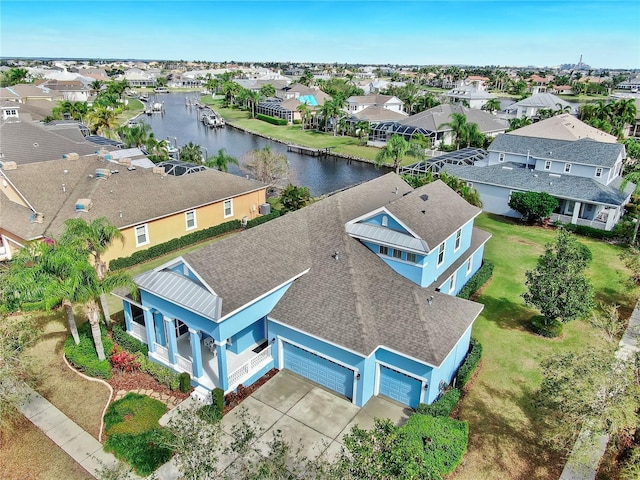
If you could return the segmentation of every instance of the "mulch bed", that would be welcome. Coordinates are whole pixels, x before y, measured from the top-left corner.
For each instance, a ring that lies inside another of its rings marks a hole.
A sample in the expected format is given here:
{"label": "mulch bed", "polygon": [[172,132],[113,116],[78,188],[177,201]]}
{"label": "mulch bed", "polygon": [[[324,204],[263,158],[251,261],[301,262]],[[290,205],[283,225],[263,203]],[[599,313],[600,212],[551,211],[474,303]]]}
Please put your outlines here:
{"label": "mulch bed", "polygon": [[166,386],[161,384],[150,375],[140,371],[119,373],[114,371],[112,378],[106,381],[111,385],[115,392],[122,390],[129,391],[139,389],[151,390],[169,395],[181,400],[183,400],[189,397],[189,393],[184,393],[179,390],[171,390]]}

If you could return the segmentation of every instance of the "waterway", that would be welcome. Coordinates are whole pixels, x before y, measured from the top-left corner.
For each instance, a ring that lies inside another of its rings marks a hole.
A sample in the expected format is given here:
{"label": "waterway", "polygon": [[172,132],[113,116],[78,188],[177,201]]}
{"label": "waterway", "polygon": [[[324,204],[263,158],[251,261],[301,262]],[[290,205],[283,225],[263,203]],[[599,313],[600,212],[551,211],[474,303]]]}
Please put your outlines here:
{"label": "waterway", "polygon": [[[218,150],[224,148],[228,154],[238,159],[241,165],[248,152],[270,145],[274,151],[284,153],[289,159],[290,169],[287,181],[297,186],[308,186],[313,196],[318,196],[373,179],[389,171],[385,168],[377,169],[371,164],[331,156],[325,157],[315,157],[288,152],[286,145],[229,127],[221,128],[209,128],[200,121],[201,110],[192,106],[187,106],[186,97],[194,98],[194,93],[151,94],[149,102],[164,102],[164,114],[141,115],[140,119],[151,126],[156,138],[169,139],[172,144],[176,143],[180,147],[192,142],[201,146],[205,155],[214,156]],[[238,175],[247,175],[240,167],[230,164],[229,172]]]}

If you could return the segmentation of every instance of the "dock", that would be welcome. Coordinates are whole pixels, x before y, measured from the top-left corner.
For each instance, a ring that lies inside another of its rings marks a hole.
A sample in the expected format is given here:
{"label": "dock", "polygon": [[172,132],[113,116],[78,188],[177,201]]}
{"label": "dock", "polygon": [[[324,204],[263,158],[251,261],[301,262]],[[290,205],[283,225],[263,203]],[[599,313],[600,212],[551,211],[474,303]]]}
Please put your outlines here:
{"label": "dock", "polygon": [[223,117],[219,113],[212,109],[207,108],[207,110],[201,114],[201,120],[204,125],[213,128],[220,128],[225,126],[225,121]]}
{"label": "dock", "polygon": [[325,148],[319,149],[292,144],[287,144],[287,151],[316,157],[327,156],[331,155],[331,147],[327,147]]}

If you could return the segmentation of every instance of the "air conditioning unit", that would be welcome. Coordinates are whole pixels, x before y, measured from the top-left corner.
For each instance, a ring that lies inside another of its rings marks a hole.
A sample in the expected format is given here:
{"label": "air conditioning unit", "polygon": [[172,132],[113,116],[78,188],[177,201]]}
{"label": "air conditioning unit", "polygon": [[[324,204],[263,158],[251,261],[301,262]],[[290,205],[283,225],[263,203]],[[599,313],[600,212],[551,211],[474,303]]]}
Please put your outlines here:
{"label": "air conditioning unit", "polygon": [[246,227],[248,222],[248,217],[246,216],[244,216],[241,221],[241,223],[242,227]]}
{"label": "air conditioning unit", "polygon": [[11,170],[15,170],[17,169],[17,165],[15,161],[0,161],[0,169],[8,171]]}
{"label": "air conditioning unit", "polygon": [[106,168],[97,168],[96,170],[95,177],[98,178],[104,178],[104,179],[108,178],[111,174],[111,170]]}
{"label": "air conditioning unit", "polygon": [[152,168],[152,173],[160,175],[165,175],[165,168],[160,166],[155,166],[153,167]]}
{"label": "air conditioning unit", "polygon": [[127,157],[117,160],[120,165],[123,165],[129,167],[131,166],[131,159]]}
{"label": "air conditioning unit", "polygon": [[78,160],[79,158],[79,154],[75,152],[70,152],[72,153],[63,154],[62,157],[63,159],[74,160]]}
{"label": "air conditioning unit", "polygon": [[271,213],[271,207],[269,203],[264,203],[259,205],[259,211],[260,215],[267,215]]}
{"label": "air conditioning unit", "polygon": [[37,223],[42,224],[44,221],[44,214],[39,212],[35,212],[31,214],[30,218],[30,222],[33,223]]}

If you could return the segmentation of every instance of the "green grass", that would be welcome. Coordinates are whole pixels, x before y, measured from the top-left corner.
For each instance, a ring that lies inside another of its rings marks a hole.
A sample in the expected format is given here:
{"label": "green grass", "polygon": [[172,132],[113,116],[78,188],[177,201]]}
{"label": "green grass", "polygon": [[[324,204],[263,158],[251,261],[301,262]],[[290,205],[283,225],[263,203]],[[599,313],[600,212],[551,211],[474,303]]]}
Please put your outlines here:
{"label": "green grass", "polygon": [[[524,292],[525,271],[534,267],[546,244],[555,240],[556,230],[528,226],[497,216],[482,214],[476,219],[476,226],[493,233],[493,237],[486,246],[485,257],[495,263],[493,278],[476,300],[486,306],[474,326],[473,334],[483,344],[483,364],[476,381],[462,402],[460,417],[470,423],[470,445],[464,464],[454,475],[454,479],[499,478],[520,478],[543,479],[558,478],[564,457],[550,452],[541,441],[542,426],[530,401],[531,395],[538,387],[542,379],[539,365],[542,360],[562,351],[590,349],[605,345],[604,336],[586,321],[575,321],[566,325],[562,337],[555,339],[546,339],[532,334],[525,327],[526,323],[539,312],[525,305],[520,295]],[[629,282],[629,273],[619,258],[620,248],[603,242],[579,237],[579,241],[588,246],[594,255],[588,272],[596,290],[596,301],[621,304],[621,314],[630,315],[639,294],[638,288]]]}
{"label": "green grass", "polygon": [[172,452],[167,448],[162,446],[159,440],[168,433],[158,425],[158,420],[166,411],[166,405],[159,401],[146,396],[133,393],[129,393],[120,400],[111,404],[104,418],[108,438],[105,444],[105,450],[113,453],[116,457],[129,463],[139,475],[148,475],[155,471],[158,467],[170,459]]}

